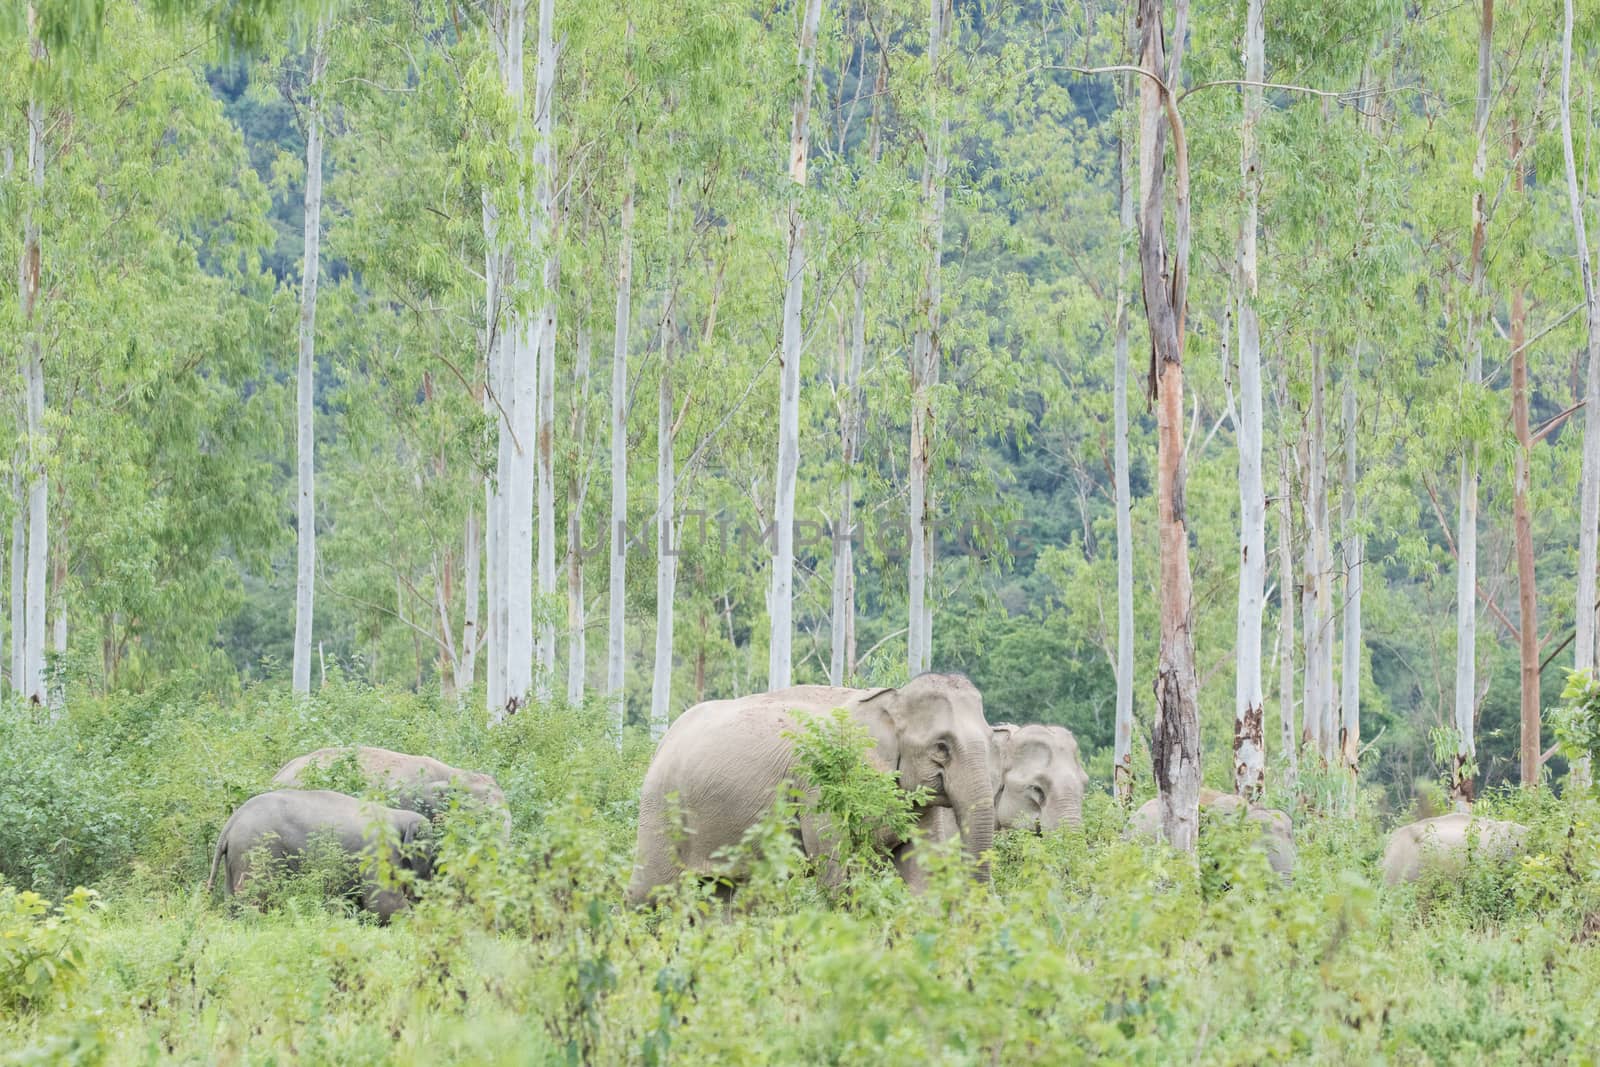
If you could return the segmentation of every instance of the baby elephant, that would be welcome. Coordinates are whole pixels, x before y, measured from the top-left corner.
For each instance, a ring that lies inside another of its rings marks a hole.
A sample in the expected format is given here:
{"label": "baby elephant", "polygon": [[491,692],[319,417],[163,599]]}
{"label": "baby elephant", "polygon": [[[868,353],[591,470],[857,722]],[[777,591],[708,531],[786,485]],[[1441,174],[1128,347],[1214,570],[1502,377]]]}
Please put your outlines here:
{"label": "baby elephant", "polygon": [[[1200,807],[1224,815],[1243,818],[1259,827],[1270,867],[1286,884],[1291,880],[1296,857],[1292,823],[1288,815],[1282,811],[1250,804],[1236,795],[1202,787],[1199,799]],[[1139,808],[1130,819],[1128,830],[1130,836],[1160,837],[1161,833],[1161,818],[1158,798],[1152,798]]]}
{"label": "baby elephant", "polygon": [[1470,815],[1458,812],[1421,820],[1398,828],[1391,835],[1381,862],[1384,881],[1390,886],[1417,881],[1427,871],[1449,872],[1461,869],[1472,856],[1493,861],[1503,861],[1522,853],[1528,832],[1526,827],[1514,822],[1486,819],[1473,819]]}
{"label": "baby elephant", "polygon": [[508,835],[511,828],[511,818],[504,794],[490,774],[459,769],[431,757],[407,754],[372,746],[342,746],[323,748],[295,758],[284,765],[271,780],[275,786],[300,787],[312,768],[326,768],[353,756],[361,776],[370,786],[392,790],[398,807],[432,817],[447,806],[450,791],[458,789],[498,812]]}
{"label": "baby elephant", "polygon": [[297,870],[310,839],[318,835],[361,861],[360,884],[346,887],[347,891],[359,890],[362,906],[386,921],[410,903],[402,893],[379,885],[372,867],[386,826],[395,834],[388,842],[388,861],[397,869],[411,870],[422,881],[432,877],[432,861],[426,839],[430,822],[420,813],[384,807],[336,792],[316,790],[279,790],[255,796],[239,806],[223,828],[215,850],[206,889],[210,893],[220,864],[226,864],[225,893],[235,895],[251,880],[250,853],[260,846],[291,870]]}

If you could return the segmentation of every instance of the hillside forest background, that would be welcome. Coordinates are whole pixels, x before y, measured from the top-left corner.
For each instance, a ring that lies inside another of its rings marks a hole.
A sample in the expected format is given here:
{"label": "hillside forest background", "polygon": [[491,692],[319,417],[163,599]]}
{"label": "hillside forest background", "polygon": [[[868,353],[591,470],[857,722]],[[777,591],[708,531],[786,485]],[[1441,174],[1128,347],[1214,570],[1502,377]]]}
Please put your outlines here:
{"label": "hillside forest background", "polygon": [[[993,721],[1064,723],[1079,737],[1095,779],[1109,784],[1118,688],[1117,418],[1119,323],[1125,335],[1136,775],[1144,777],[1157,649],[1156,433],[1134,223],[1120,205],[1137,183],[1132,11],[1115,4],[955,2],[930,53],[928,10],[897,0],[821,4],[812,77],[804,74],[806,6],[653,0],[554,5],[549,84],[530,29],[526,101],[507,93],[502,9],[427,0],[362,0],[300,11],[244,49],[212,20],[164,18],[164,5],[108,4],[94,33],[73,4],[42,2],[6,15],[0,259],[11,264],[0,309],[13,437],[0,528],[8,531],[6,658],[10,690],[55,709],[118,694],[200,694],[225,704],[289,680],[296,652],[297,404],[306,272],[309,139],[321,154],[309,406],[314,439],[314,621],[306,645],[311,689],[336,679],[486,706],[483,634],[497,581],[483,536],[503,457],[492,354],[502,323],[547,313],[549,463],[522,519],[537,517],[536,697],[608,713],[608,650],[619,649],[625,722],[767,687],[773,638],[771,570],[782,370],[798,340],[792,679],[894,685],[922,664],[971,676]],[[1403,804],[1417,780],[1449,775],[1463,627],[1457,561],[1466,464],[1474,471],[1476,580],[1468,661],[1479,789],[1516,777],[1523,628],[1533,631],[1540,704],[1555,705],[1573,656],[1588,325],[1563,152],[1558,8],[1376,0],[1267,5],[1258,166],[1240,171],[1246,5],[1197,0],[1181,45],[1193,232],[1184,365],[1191,616],[1207,779],[1230,784],[1240,555],[1240,214],[1250,188],[1259,202],[1258,285],[1267,561],[1263,649],[1269,778],[1284,767],[1282,705],[1302,716],[1308,635],[1332,664],[1326,690],[1359,707],[1360,775]],[[1595,56],[1600,7],[1578,4],[1569,96],[1577,200],[1596,231]],[[611,633],[612,530],[628,530],[620,647]],[[805,220],[797,336],[785,329],[794,217]],[[932,651],[918,664],[913,573],[925,558]],[[809,87],[809,139],[795,173],[790,141],[800,88]],[[1519,571],[1516,501],[1524,463],[1531,573]],[[45,692],[33,693],[26,637],[38,612]],[[933,550],[912,542],[923,461]],[[658,541],[663,513],[679,551],[664,564]],[[847,565],[835,531],[860,529]],[[28,141],[38,115],[38,180]]]}

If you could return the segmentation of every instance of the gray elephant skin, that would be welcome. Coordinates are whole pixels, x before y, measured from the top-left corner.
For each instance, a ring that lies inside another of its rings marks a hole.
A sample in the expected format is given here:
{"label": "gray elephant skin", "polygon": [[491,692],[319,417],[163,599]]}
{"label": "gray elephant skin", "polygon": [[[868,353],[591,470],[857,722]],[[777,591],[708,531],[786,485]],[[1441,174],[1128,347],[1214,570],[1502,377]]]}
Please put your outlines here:
{"label": "gray elephant skin", "polygon": [[1383,878],[1387,885],[1415,882],[1428,872],[1447,873],[1460,870],[1474,857],[1497,862],[1512,858],[1524,850],[1528,829],[1514,822],[1480,818],[1457,812],[1426,819],[1398,827],[1391,834],[1381,862]]}
{"label": "gray elephant skin", "polygon": [[388,859],[397,869],[411,870],[421,881],[432,877],[432,862],[426,842],[430,821],[420,813],[387,807],[327,790],[278,790],[254,796],[239,806],[224,826],[215,849],[205,891],[211,892],[220,865],[225,869],[224,892],[230,896],[237,894],[251,879],[250,852],[260,846],[292,872],[297,869],[309,841],[318,834],[362,861],[363,873],[358,884],[346,888],[359,893],[362,906],[385,921],[410,903],[402,893],[380,886],[368,871],[386,825],[394,831]]}
{"label": "gray elephant skin", "polygon": [[[1271,869],[1286,882],[1291,880],[1296,857],[1292,821],[1283,811],[1250,804],[1236,795],[1202,787],[1200,794],[1200,807],[1221,814],[1242,818],[1259,826],[1262,836],[1262,846],[1266,852]],[[1152,798],[1140,807],[1129,820],[1129,835],[1159,838],[1162,832],[1159,798]]]}
{"label": "gray elephant skin", "polygon": [[[1062,726],[996,724],[991,727],[988,760],[997,831],[1017,830],[1048,834],[1064,823],[1073,828],[1082,827],[1082,801],[1088,780],[1074,735]],[[941,843],[954,839],[959,831],[950,808],[928,808],[919,827],[929,843]],[[913,855],[901,864],[901,872],[912,887],[921,890],[927,882]]]}
{"label": "gray elephant skin", "polygon": [[[997,831],[1019,829],[1047,834],[1064,823],[1076,829],[1082,826],[1082,802],[1088,781],[1074,734],[1062,726],[1036,724],[1024,725],[998,724],[991,726],[988,761]],[[959,833],[949,808],[929,809],[928,840],[938,842],[950,840]]]}
{"label": "gray elephant skin", "polygon": [[489,774],[456,768],[428,756],[407,754],[372,746],[339,746],[323,748],[290,760],[273,776],[272,785],[298,788],[311,768],[325,768],[354,755],[359,772],[369,786],[392,791],[397,807],[418,812],[431,818],[446,807],[451,790],[460,790],[497,812],[508,835],[511,828],[511,818],[504,794],[495,779]]}
{"label": "gray elephant skin", "polygon": [[[673,882],[684,870],[732,879],[738,874],[720,869],[718,853],[737,845],[747,831],[772,811],[783,787],[792,783],[805,790],[790,735],[805,718],[842,708],[873,736],[872,758],[880,767],[897,772],[900,786],[908,791],[923,787],[930,791],[929,807],[950,807],[967,851],[979,861],[978,878],[988,878],[985,854],[992,845],[995,821],[987,758],[990,729],[984,718],[981,695],[969,680],[957,675],[924,674],[899,689],[868,690],[806,685],[735,699],[703,702],[685,711],[666,732],[647,771],[642,789],[635,863],[627,895],[630,904],[643,904],[654,888]],[[826,857],[832,848],[817,820],[802,810],[798,831],[807,856]],[[908,841],[884,841],[881,845],[901,862],[909,847]]]}

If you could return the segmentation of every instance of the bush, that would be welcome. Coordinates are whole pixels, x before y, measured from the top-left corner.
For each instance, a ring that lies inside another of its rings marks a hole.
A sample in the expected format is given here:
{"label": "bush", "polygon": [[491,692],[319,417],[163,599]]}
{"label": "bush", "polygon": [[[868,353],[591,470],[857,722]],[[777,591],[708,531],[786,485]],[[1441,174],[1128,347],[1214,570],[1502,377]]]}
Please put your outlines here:
{"label": "bush", "polygon": [[54,907],[38,894],[28,890],[18,891],[0,880],[0,1006],[13,1013],[69,1006],[72,993],[83,983],[86,946],[94,925],[98,900],[95,892],[79,887]]}

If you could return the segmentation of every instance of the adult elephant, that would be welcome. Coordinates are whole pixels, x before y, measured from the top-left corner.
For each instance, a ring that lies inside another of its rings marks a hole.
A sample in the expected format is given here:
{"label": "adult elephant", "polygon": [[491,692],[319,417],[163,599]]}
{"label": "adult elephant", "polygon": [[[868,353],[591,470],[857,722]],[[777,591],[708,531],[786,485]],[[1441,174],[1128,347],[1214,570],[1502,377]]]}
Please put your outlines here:
{"label": "adult elephant", "polygon": [[367,786],[391,792],[396,806],[432,817],[447,806],[450,791],[459,790],[497,812],[508,834],[511,828],[511,818],[504,794],[495,779],[487,773],[458,769],[429,756],[407,754],[373,746],[336,746],[323,748],[290,760],[273,777],[272,784],[284,787],[301,787],[315,769],[328,769],[343,760],[353,759],[357,770]]}
{"label": "adult elephant", "polygon": [[1447,873],[1460,870],[1474,857],[1500,863],[1521,853],[1526,843],[1527,827],[1514,822],[1473,817],[1457,812],[1422,820],[1399,827],[1391,834],[1381,862],[1382,877],[1390,886],[1417,881],[1427,872]]}
{"label": "adult elephant", "polygon": [[[654,888],[674,881],[683,870],[726,877],[733,873],[720,869],[718,853],[739,843],[746,831],[771,812],[783,786],[794,784],[811,794],[801,776],[791,736],[806,718],[842,708],[873,737],[872,758],[881,768],[895,772],[903,790],[928,789],[928,806],[950,808],[968,852],[978,861],[978,877],[987,879],[985,854],[992,844],[995,816],[987,756],[990,731],[977,687],[960,675],[923,674],[900,689],[865,690],[820,686],[801,686],[734,699],[703,702],[685,711],[667,731],[646,773],[641,798],[635,863],[627,895],[630,904],[642,904]],[[798,834],[808,857],[827,856],[832,846],[813,811],[802,810]],[[885,840],[880,843],[899,860],[910,846],[906,840]]]}
{"label": "adult elephant", "polygon": [[[1271,869],[1286,883],[1291,879],[1296,858],[1292,821],[1283,811],[1248,803],[1236,795],[1202,787],[1199,800],[1200,807],[1218,814],[1243,819],[1256,825],[1261,833],[1261,844],[1266,853]],[[1129,820],[1128,835],[1160,838],[1162,832],[1159,798],[1152,798],[1139,808]]]}
{"label": "adult elephant", "polygon": [[321,838],[360,863],[360,875],[352,884],[336,887],[341,892],[358,892],[363,907],[386,920],[410,903],[404,894],[381,884],[373,867],[381,849],[394,870],[410,870],[422,881],[432,877],[432,858],[427,839],[429,820],[417,812],[386,807],[333,791],[284,789],[257,795],[242,803],[223,827],[216,846],[205,891],[211,892],[219,867],[225,868],[224,892],[230,897],[242,891],[256,874],[252,860],[263,852],[290,871],[298,870],[309,844]]}

